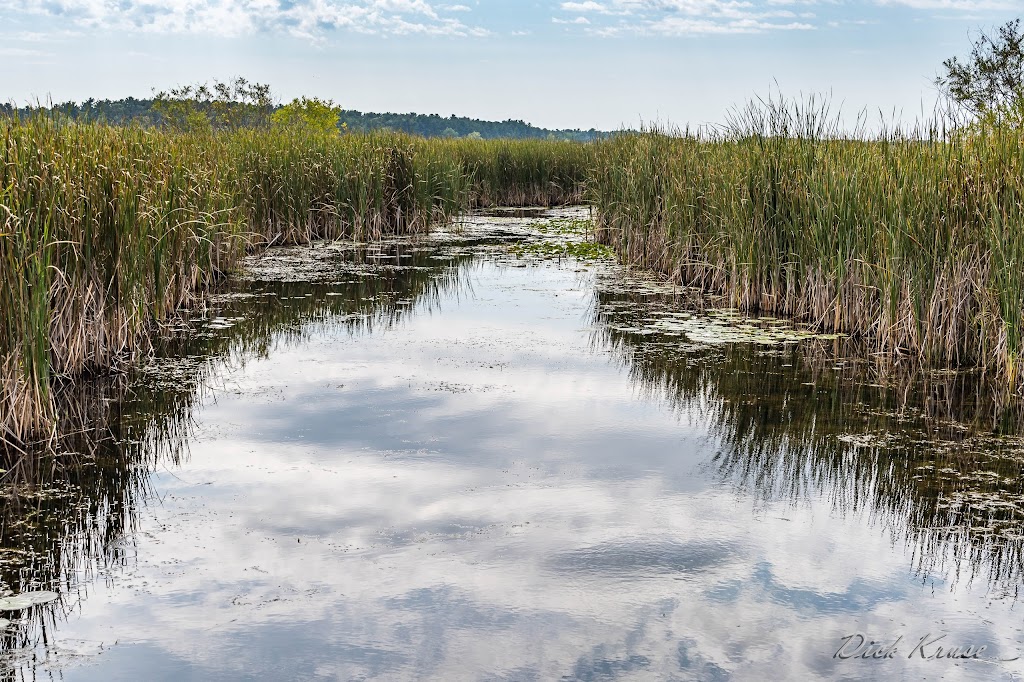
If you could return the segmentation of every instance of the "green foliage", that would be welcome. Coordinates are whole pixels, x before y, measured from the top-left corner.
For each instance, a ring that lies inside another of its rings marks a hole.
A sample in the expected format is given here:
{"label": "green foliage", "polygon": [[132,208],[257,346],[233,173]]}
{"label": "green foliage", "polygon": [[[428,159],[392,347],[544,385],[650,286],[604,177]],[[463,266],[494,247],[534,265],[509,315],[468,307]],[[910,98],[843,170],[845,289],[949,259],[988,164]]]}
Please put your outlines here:
{"label": "green foliage", "polygon": [[212,86],[205,84],[186,85],[156,93],[151,106],[155,122],[178,132],[207,132],[213,130],[237,130],[241,128],[265,128],[269,123],[271,114],[274,108],[270,87],[264,84],[252,83],[241,77],[236,77],[224,82],[214,80]]}
{"label": "green foliage", "polygon": [[1020,392],[1024,386],[1019,364],[1024,351],[1024,170],[1024,139],[1017,128],[997,125],[981,135],[942,136],[938,130],[890,131],[872,140],[844,139],[827,111],[779,101],[746,110],[735,134],[669,136],[655,132],[620,136],[595,148],[596,160],[587,187],[599,217],[598,236],[626,262],[667,273],[681,283],[725,296],[730,307],[798,318],[825,330],[858,336],[881,355],[914,355],[930,366],[982,366]]}
{"label": "green foliage", "polygon": [[1024,128],[1024,96],[1018,96],[1013,99],[982,111],[965,127],[959,133],[963,135],[985,135],[994,130],[1005,128],[1014,128],[1019,129]]}
{"label": "green foliage", "polygon": [[301,97],[278,109],[271,116],[271,122],[276,128],[299,129],[318,134],[333,135],[339,133],[339,120],[341,109],[331,100]]}
{"label": "green foliage", "polygon": [[946,73],[936,79],[936,83],[943,92],[955,102],[976,116],[1001,117],[1003,112],[1021,108],[1020,101],[1024,90],[1024,33],[1021,29],[1021,19],[1016,19],[1001,26],[994,36],[983,31],[974,42],[970,57],[962,62],[957,56],[943,62]]}
{"label": "green foliage", "polygon": [[[122,100],[88,100],[84,103],[66,102],[48,107],[29,107],[17,109],[10,105],[0,104],[0,116],[11,116],[16,112],[24,116],[40,110],[60,111],[75,121],[103,122],[119,125],[139,124],[143,126],[159,125],[178,130],[188,130],[190,125],[205,125],[197,119],[189,120],[189,113],[197,112],[210,118],[211,103],[204,100],[216,95],[216,88],[206,88],[206,93],[195,94],[203,86],[185,86],[169,92],[158,93],[155,100],[127,98]],[[398,131],[425,137],[463,137],[477,131],[482,139],[534,139],[590,141],[607,138],[611,133],[594,130],[547,130],[516,120],[498,122],[451,116],[447,118],[434,114],[429,115],[421,114],[365,113],[352,110],[341,110],[341,129],[353,132]],[[259,127],[266,124],[266,117],[254,117],[253,125]],[[217,125],[211,120],[210,128],[239,127]],[[278,109],[268,104],[271,113]]]}
{"label": "green foliage", "polygon": [[546,139],[580,141],[591,141],[605,138],[610,134],[593,129],[587,130],[572,129],[551,130],[533,126],[521,120],[488,121],[452,115],[447,118],[436,114],[365,113],[354,110],[345,110],[341,112],[341,120],[348,124],[349,129],[355,131],[366,131],[386,129],[405,132],[426,137],[467,137],[476,131],[482,139]]}

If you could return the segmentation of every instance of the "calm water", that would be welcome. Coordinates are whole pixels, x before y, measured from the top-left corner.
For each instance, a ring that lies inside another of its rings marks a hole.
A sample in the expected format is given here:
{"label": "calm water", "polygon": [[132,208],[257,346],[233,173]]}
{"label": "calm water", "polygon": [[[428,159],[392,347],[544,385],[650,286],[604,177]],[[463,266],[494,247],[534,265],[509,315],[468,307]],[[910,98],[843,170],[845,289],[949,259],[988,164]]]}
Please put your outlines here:
{"label": "calm water", "polygon": [[[82,388],[68,406],[67,423],[90,427],[65,439],[68,453],[25,475],[45,482],[4,498],[1,577],[9,589],[55,589],[62,600],[24,614],[3,639],[9,679],[115,680],[382,679],[489,680],[1024,679],[1022,452],[1012,421],[993,411],[971,377],[883,372],[833,338],[807,338],[775,320],[746,321],[693,296],[602,264],[510,254],[508,241],[567,238],[543,218],[476,218],[461,235],[442,233],[431,241],[276,250],[165,343],[140,375]],[[838,660],[833,654],[856,632],[897,650],[888,660]],[[929,656],[940,646],[988,646],[977,660],[907,658],[923,636]]]}

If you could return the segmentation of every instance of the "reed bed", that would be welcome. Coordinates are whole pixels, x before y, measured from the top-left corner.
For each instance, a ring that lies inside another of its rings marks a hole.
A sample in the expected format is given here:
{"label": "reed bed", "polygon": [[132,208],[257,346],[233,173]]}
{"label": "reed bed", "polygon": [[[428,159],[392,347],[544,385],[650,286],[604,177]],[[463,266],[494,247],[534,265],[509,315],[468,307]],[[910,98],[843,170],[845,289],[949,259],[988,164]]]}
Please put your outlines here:
{"label": "reed bed", "polygon": [[37,118],[27,122],[0,122],[0,136],[4,145],[0,170],[0,377],[0,430],[6,438],[21,439],[31,433],[45,432],[52,423],[51,381],[112,366],[118,358],[144,347],[144,330],[194,299],[242,250],[241,215],[234,206],[231,180],[215,146],[187,136],[173,137],[135,129],[62,125],[51,119]]}
{"label": "reed bed", "polygon": [[38,116],[27,119],[0,119],[0,318],[0,441],[8,447],[48,434],[56,425],[52,389],[59,381],[106,370],[148,348],[148,333],[205,294],[247,252],[270,245],[347,237],[372,240],[386,234],[421,232],[476,204],[511,200],[548,205],[580,198],[585,171],[583,145],[429,140],[396,133],[332,136],[292,130],[175,133],[143,128],[71,123],[56,117]]}
{"label": "reed bed", "polygon": [[588,190],[598,216],[597,239],[612,246],[624,262],[664,272],[683,284],[727,297],[728,304],[747,311],[786,316],[865,340],[872,351],[895,357],[912,356],[933,367],[975,366],[1000,377],[1005,387],[1021,392],[1024,376],[1020,371],[1024,301],[1024,230],[1022,224],[1024,189],[1024,137],[1019,130],[995,127],[949,132],[937,126],[906,133],[887,131],[867,139],[844,138],[826,111],[783,102],[770,102],[741,111],[727,131],[667,135],[656,131],[620,136],[597,147]]}
{"label": "reed bed", "polygon": [[458,160],[428,141],[401,134],[391,133],[327,137],[292,131],[266,131],[246,130],[225,136],[226,152],[235,167],[235,204],[244,211],[244,220],[256,244],[301,243],[314,239],[353,237],[357,239],[376,239],[386,234],[426,232],[433,222],[448,220],[467,206],[469,183]]}
{"label": "reed bed", "polygon": [[463,138],[454,140],[432,140],[429,144],[459,159],[470,183],[469,192],[470,206],[484,208],[498,206],[551,206],[583,203],[587,179],[594,164],[594,151],[599,143],[584,144],[566,141],[522,140],[476,140]]}

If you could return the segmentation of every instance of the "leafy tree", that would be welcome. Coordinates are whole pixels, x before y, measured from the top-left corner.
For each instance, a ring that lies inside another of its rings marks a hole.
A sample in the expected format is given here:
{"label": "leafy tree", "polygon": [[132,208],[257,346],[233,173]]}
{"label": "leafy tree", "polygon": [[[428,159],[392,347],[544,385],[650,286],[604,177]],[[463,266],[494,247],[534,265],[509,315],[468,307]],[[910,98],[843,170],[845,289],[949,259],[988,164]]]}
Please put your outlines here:
{"label": "leafy tree", "polygon": [[943,62],[946,73],[936,79],[936,85],[953,101],[978,117],[991,117],[1020,108],[1021,97],[1024,92],[1024,33],[1021,29],[1021,19],[1015,19],[998,28],[995,34],[982,32],[974,42],[970,57],[962,61],[957,56]]}
{"label": "leafy tree", "polygon": [[[321,134],[337,134],[339,130],[339,120],[342,110],[331,100],[301,97],[280,108],[271,115],[271,121],[274,127],[285,128],[299,128]],[[348,127],[342,124],[342,129]]]}
{"label": "leafy tree", "polygon": [[[269,87],[237,79],[225,84],[183,86],[170,91],[157,93],[156,99],[87,100],[81,104],[70,102],[43,107],[37,105],[21,108],[0,104],[0,116],[26,115],[41,110],[58,112],[75,121],[99,121],[114,125],[159,126],[182,130],[230,129],[245,126],[260,127],[273,124],[271,119],[274,112],[294,104],[277,107],[271,104]],[[465,137],[476,131],[484,139],[541,139],[550,138],[566,140],[587,141],[608,137],[610,133],[594,130],[550,130],[533,126],[521,120],[487,121],[463,117],[415,114],[369,113],[340,109],[341,130],[363,131],[380,130],[404,131],[429,137],[450,136]],[[336,108],[332,101],[308,100]],[[303,109],[301,98],[298,109]]]}
{"label": "leafy tree", "polygon": [[250,82],[239,76],[225,82],[214,80],[212,87],[206,83],[181,86],[156,93],[152,105],[153,112],[160,123],[173,129],[186,131],[219,130],[233,130],[244,127],[267,127],[274,106],[269,85]]}
{"label": "leafy tree", "polygon": [[161,124],[167,127],[180,132],[203,132],[212,130],[212,123],[209,116],[203,109],[199,97],[193,97],[192,86],[186,86],[166,92],[156,93],[152,107],[154,113]]}

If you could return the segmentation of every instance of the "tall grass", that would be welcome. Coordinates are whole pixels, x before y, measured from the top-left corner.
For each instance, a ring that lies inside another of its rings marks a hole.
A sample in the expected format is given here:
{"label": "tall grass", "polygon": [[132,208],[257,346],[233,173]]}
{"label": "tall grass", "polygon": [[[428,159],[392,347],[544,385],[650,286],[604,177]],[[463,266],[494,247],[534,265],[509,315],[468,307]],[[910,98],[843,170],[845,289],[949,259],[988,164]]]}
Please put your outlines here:
{"label": "tall grass", "polygon": [[351,236],[361,239],[374,239],[388,233],[425,232],[433,221],[447,220],[468,204],[468,182],[459,161],[427,141],[396,133],[327,137],[292,131],[259,131],[247,130],[225,136],[226,153],[235,170],[235,204],[244,210],[244,220],[258,243],[297,243],[312,239]]}
{"label": "tall grass", "polygon": [[867,139],[845,139],[825,109],[771,100],[738,112],[728,130],[701,134],[668,135],[654,131],[619,137],[596,148],[597,163],[587,186],[599,217],[598,238],[613,246],[624,261],[665,272],[683,283],[726,296],[730,304],[746,310],[785,315],[865,339],[876,352],[917,358],[936,366],[979,366],[1001,377],[1007,387],[1024,388],[1019,366],[1024,347],[1021,316],[1024,311],[1024,174],[1024,137],[1019,129],[995,128],[950,133],[937,126],[905,133],[889,130]]}
{"label": "tall grass", "polygon": [[44,429],[52,418],[50,397],[51,379],[111,366],[118,357],[139,349],[146,325],[160,321],[204,290],[241,250],[241,215],[234,206],[231,180],[215,146],[185,136],[171,137],[135,129],[117,129],[101,126],[65,126],[43,117],[29,121],[0,123],[0,137],[4,145],[0,170],[0,283],[0,432],[17,438]]}
{"label": "tall grass", "polygon": [[514,206],[543,206],[562,205],[582,202],[586,183],[592,165],[595,145],[564,141],[526,140],[478,140],[463,138],[454,140],[431,140],[427,144],[460,160],[464,174],[470,181],[469,193],[471,205],[475,207]]}
{"label": "tall grass", "polygon": [[105,369],[147,348],[147,332],[207,291],[248,250],[281,243],[299,243],[318,238],[374,239],[389,233],[421,232],[475,204],[508,201],[550,204],[579,198],[585,170],[583,146],[471,141],[431,141],[396,133],[326,136],[298,131],[253,131],[186,133],[74,123],[39,115],[26,120],[0,120],[0,388],[0,442],[13,443],[44,434],[55,425],[52,392],[55,381]]}

